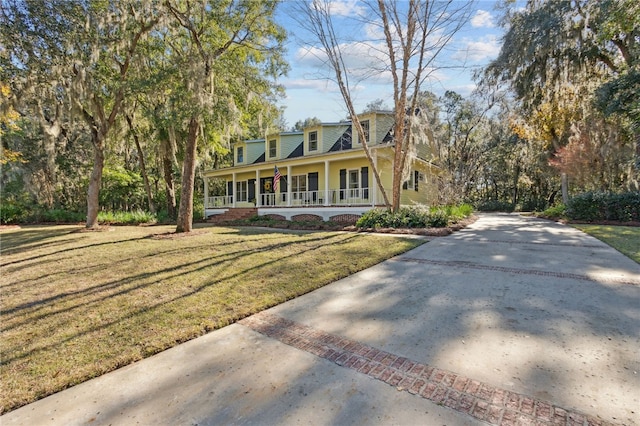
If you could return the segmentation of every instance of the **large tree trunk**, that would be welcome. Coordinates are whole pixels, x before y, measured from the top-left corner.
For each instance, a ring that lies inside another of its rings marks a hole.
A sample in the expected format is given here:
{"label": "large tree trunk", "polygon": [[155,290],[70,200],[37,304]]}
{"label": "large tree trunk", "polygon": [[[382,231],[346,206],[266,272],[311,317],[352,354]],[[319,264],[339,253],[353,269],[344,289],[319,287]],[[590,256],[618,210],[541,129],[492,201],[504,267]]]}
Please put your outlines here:
{"label": "large tree trunk", "polygon": [[176,206],[175,187],[173,177],[173,171],[172,150],[170,141],[166,140],[162,142],[168,145],[162,151],[162,160],[163,178],[165,186],[166,202],[167,213],[170,218],[176,219]]}
{"label": "large tree trunk", "polygon": [[101,185],[101,181],[104,164],[104,148],[102,139],[95,128],[92,132],[92,139],[94,150],[94,162],[89,184],[87,196],[87,215],[86,228],[98,228],[97,216],[99,211],[99,193]]}
{"label": "large tree trunk", "polygon": [[192,230],[193,211],[193,198],[196,163],[196,153],[199,124],[198,118],[194,116],[190,119],[189,130],[186,148],[181,183],[182,183],[180,204],[177,221],[176,233],[189,232]]}
{"label": "large tree trunk", "polygon": [[403,172],[402,168],[398,166],[398,156],[397,152],[394,158],[393,176],[392,183],[392,205],[391,207],[393,212],[399,211],[400,206],[400,202],[402,190],[402,178]]}

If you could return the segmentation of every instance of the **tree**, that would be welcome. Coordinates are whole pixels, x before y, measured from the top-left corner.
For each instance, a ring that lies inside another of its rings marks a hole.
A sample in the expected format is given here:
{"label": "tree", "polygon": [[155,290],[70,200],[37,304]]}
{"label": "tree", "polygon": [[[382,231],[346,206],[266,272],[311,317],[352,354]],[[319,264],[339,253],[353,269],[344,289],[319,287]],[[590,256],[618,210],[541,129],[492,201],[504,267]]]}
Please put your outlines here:
{"label": "tree", "polygon": [[[3,5],[2,20],[2,40],[9,54],[5,57],[4,66],[11,69],[16,78],[15,87],[20,95],[31,95],[30,99],[37,98],[43,92],[55,99],[54,113],[44,132],[55,139],[59,134],[58,107],[77,113],[89,128],[94,152],[93,167],[87,191],[87,228],[97,227],[97,216],[99,208],[99,194],[105,155],[105,147],[109,134],[121,112],[126,93],[129,88],[129,74],[135,60],[139,43],[159,21],[157,8],[149,1],[98,2],[53,0],[49,2],[36,2],[13,0]],[[44,117],[43,122],[49,121]]]}
{"label": "tree", "polygon": [[[349,24],[337,24],[331,0],[315,0],[311,2],[296,3],[296,18],[300,25],[314,36],[322,55],[321,60],[327,64],[332,72],[330,78],[338,87],[355,130],[359,136],[385,204],[396,212],[400,206],[400,193],[407,166],[411,164],[410,153],[415,152],[411,145],[417,142],[413,134],[414,130],[407,117],[416,114],[421,87],[430,74],[441,67],[438,58],[451,39],[469,19],[472,3],[451,1],[439,2],[423,2],[416,0],[401,2],[389,0],[366,1],[362,3],[363,14],[354,13]],[[354,104],[354,89],[367,79],[378,78],[381,74],[390,77],[393,94],[393,108],[395,116],[393,131],[394,142],[393,177],[391,192],[391,202],[380,178],[380,174],[365,138],[365,134]],[[385,34],[381,40],[358,40],[352,44],[339,30],[340,26],[352,29],[367,26],[370,34]],[[354,44],[365,47],[371,53],[367,64],[361,67],[350,65],[353,61],[347,61],[348,51]]]}
{"label": "tree", "polygon": [[368,103],[367,104],[362,112],[364,113],[369,112],[380,111],[389,110],[389,108],[386,103],[384,99],[379,98],[374,100],[373,100]]}
{"label": "tree", "polygon": [[315,117],[309,117],[304,120],[298,120],[294,125],[292,128],[292,131],[303,131],[304,128],[313,126],[321,124],[322,122],[320,119],[314,116]]}
{"label": "tree", "polygon": [[192,229],[194,184],[196,168],[198,139],[219,144],[229,140],[230,134],[240,130],[243,109],[259,101],[258,95],[272,96],[277,89],[268,77],[280,75],[286,68],[281,58],[282,45],[285,35],[283,29],[274,23],[274,15],[277,2],[273,0],[247,1],[232,1],[224,0],[212,1],[181,2],[168,0],[163,3],[176,23],[168,28],[171,50],[178,75],[182,77],[181,96],[173,98],[181,108],[186,137],[182,172],[180,205],[178,214],[176,232],[188,232]]}
{"label": "tree", "polygon": [[[619,99],[621,107],[613,112],[625,114],[633,109],[634,101],[640,94],[633,77],[638,63],[638,4],[625,0],[609,0],[598,2],[583,0],[567,1],[529,1],[523,11],[507,8],[504,21],[508,28],[500,54],[489,66],[486,74],[488,78],[508,82],[521,106],[524,117],[533,118],[534,122],[529,123],[539,135],[546,133],[553,146],[549,153],[550,157],[568,144],[572,129],[578,129],[572,124],[595,117],[592,113],[595,91],[600,87],[600,95],[606,105],[608,99]],[[568,201],[568,182],[565,168],[562,177],[563,200]],[[629,172],[628,185],[637,187],[637,179]],[[620,122],[608,121],[607,127],[625,125]],[[611,84],[615,81],[623,83],[620,87]],[[609,131],[604,126],[601,131]],[[640,140],[636,134],[637,145]]]}

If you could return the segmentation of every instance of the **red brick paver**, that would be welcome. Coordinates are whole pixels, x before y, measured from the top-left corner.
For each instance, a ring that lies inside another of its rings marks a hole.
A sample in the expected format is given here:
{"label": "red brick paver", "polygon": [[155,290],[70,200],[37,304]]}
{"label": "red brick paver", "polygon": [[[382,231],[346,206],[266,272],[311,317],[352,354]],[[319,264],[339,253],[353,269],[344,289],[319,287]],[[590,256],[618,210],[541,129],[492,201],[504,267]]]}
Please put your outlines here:
{"label": "red brick paver", "polygon": [[499,388],[444,370],[430,366],[351,340],[325,333],[321,331],[265,312],[261,312],[250,317],[243,319],[239,323],[262,334],[340,365],[384,382],[395,387],[400,391],[405,391],[492,424],[504,426],[511,425],[612,425],[604,420],[571,410],[559,407],[548,402]]}

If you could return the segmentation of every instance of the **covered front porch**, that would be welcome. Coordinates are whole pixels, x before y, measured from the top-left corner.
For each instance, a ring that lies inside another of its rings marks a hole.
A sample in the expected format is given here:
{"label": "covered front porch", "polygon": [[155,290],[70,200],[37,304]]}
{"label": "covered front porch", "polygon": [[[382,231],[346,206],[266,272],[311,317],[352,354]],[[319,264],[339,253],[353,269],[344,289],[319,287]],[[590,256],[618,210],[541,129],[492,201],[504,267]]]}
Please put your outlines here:
{"label": "covered front porch", "polygon": [[[370,192],[368,188],[355,188],[353,189],[332,189],[309,191],[290,191],[283,193],[261,193],[250,204],[256,207],[290,207],[349,206],[365,205],[372,206],[376,205],[374,197],[370,197]],[[205,209],[245,207],[249,204],[245,201],[238,201],[235,195],[226,195],[222,196],[208,196],[205,200]]]}
{"label": "covered front porch", "polygon": [[[377,189],[368,162],[361,152],[351,152],[320,156],[313,158],[302,158],[283,160],[276,163],[261,163],[210,171],[205,176],[205,193],[204,206],[207,217],[236,208],[257,208],[260,215],[275,214],[288,218],[299,209],[304,209],[322,212],[321,216],[335,215],[337,210],[351,213],[350,209],[355,208],[358,215],[382,203],[382,197]],[[276,166],[281,178],[273,180],[276,173]]]}

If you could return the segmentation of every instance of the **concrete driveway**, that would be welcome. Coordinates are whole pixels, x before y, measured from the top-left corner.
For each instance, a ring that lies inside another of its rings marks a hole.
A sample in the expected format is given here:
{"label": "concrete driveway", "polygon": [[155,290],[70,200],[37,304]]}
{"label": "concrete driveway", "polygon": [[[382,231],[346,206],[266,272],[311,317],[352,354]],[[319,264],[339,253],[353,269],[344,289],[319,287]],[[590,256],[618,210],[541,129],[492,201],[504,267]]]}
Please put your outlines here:
{"label": "concrete driveway", "polygon": [[483,214],[473,225],[450,236],[433,240],[418,248],[291,301],[137,363],[59,393],[0,417],[1,425],[138,424],[307,424],[320,425],[419,424],[430,425],[503,424],[640,424],[640,266],[603,243],[568,226],[513,214]]}

